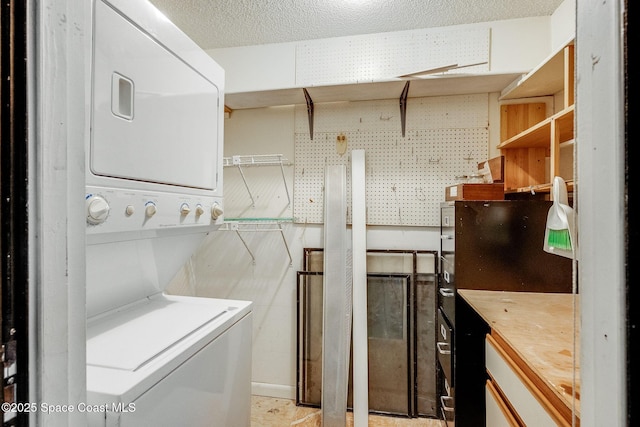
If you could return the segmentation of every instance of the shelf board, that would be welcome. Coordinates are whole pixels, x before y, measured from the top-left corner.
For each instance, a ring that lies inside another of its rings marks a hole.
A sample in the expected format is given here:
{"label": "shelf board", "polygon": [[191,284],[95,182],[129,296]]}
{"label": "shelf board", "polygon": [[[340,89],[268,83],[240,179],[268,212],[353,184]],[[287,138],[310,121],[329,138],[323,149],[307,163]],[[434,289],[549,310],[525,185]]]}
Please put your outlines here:
{"label": "shelf board", "polygon": [[501,91],[500,100],[504,100],[553,95],[564,90],[564,51],[565,47],[573,44],[573,40],[570,41],[554,52],[548,57],[538,66],[525,75],[515,80]]}
{"label": "shelf board", "polygon": [[556,121],[556,129],[559,129],[560,135],[559,142],[561,143],[569,141],[574,139],[574,119],[575,105],[572,105],[566,108],[554,116]]}
{"label": "shelf board", "polygon": [[566,148],[572,148],[575,143],[575,139],[570,139],[570,140],[560,143],[559,145],[561,149]]}
{"label": "shelf board", "polygon": [[[505,73],[457,74],[450,73],[405,79],[398,78],[386,81],[361,82],[331,85],[305,87],[314,103],[348,101],[362,101],[386,99],[399,99],[406,82],[411,80],[408,98],[499,92],[515,79],[525,73],[521,72]],[[270,90],[230,93],[225,93],[225,105],[232,110],[276,106],[307,104],[302,87]]]}
{"label": "shelf board", "polygon": [[252,225],[259,224],[270,224],[289,223],[293,223],[293,218],[289,217],[240,217],[236,218],[225,218],[225,224],[231,223],[246,224]]}
{"label": "shelf board", "polygon": [[223,167],[240,166],[290,166],[293,164],[281,154],[266,154],[264,155],[237,155],[223,158]]}
{"label": "shelf board", "polygon": [[[542,183],[544,184],[539,184],[531,186],[512,189],[505,189],[505,194],[528,193],[534,192],[535,193],[543,193],[541,194],[551,193],[552,183]],[[566,183],[568,192],[574,192],[574,180],[567,180]]]}
{"label": "shelf board", "polygon": [[571,106],[557,113],[522,132],[504,141],[498,145],[497,149],[521,148],[544,147],[550,147],[551,129],[552,122],[556,121],[556,127],[560,133],[560,143],[574,139],[573,125],[574,115],[574,105]]}
{"label": "shelf board", "polygon": [[498,149],[517,148],[544,147],[550,147],[551,118],[547,118],[539,123],[516,135],[504,141],[498,145]]}

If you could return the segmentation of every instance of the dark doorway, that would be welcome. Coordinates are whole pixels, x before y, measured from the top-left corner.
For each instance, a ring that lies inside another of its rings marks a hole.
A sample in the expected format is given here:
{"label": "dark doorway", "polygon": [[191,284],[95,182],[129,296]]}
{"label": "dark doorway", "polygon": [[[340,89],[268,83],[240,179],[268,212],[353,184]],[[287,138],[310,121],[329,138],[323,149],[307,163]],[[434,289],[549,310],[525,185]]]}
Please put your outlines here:
{"label": "dark doorway", "polygon": [[1,124],[0,139],[0,246],[1,258],[0,265],[2,278],[0,295],[2,315],[0,321],[1,338],[0,355],[3,365],[3,385],[2,402],[15,403],[7,412],[3,405],[2,426],[17,426],[28,425],[28,411],[19,406],[29,401],[28,377],[28,216],[27,155],[28,151],[27,136],[27,42],[26,1],[8,0],[1,3],[0,36],[1,40],[0,81],[0,120]]}

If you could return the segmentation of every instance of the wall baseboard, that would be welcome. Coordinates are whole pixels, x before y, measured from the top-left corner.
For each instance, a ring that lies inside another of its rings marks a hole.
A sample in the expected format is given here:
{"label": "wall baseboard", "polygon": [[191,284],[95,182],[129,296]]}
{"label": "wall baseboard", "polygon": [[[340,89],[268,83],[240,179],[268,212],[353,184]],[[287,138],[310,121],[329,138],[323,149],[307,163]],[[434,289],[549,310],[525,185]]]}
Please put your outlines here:
{"label": "wall baseboard", "polygon": [[296,397],[296,392],[294,386],[275,384],[262,383],[256,382],[252,382],[251,386],[252,394],[255,395],[278,398],[295,399]]}

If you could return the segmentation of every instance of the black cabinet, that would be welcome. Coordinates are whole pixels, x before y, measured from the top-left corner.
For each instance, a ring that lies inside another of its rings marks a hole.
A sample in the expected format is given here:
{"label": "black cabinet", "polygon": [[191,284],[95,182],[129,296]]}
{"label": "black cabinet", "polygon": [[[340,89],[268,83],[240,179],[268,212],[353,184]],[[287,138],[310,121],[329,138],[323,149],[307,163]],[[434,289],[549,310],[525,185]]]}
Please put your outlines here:
{"label": "black cabinet", "polygon": [[[547,214],[553,202],[541,200],[505,200],[503,201],[457,201],[442,203],[441,250],[440,258],[445,284],[447,271],[450,279],[449,288],[486,290],[572,293],[572,260],[545,252],[543,247]],[[453,322],[455,326],[456,320],[453,314]]]}
{"label": "black cabinet", "polygon": [[438,360],[441,419],[445,420],[448,427],[462,427],[466,426],[485,427],[484,385],[487,377],[484,365],[484,336],[490,330],[477,314],[465,301],[458,297],[456,290],[459,285],[455,271],[460,268],[459,261],[465,259],[466,251],[457,249],[459,244],[457,219],[460,211],[456,212],[456,202],[441,205],[441,229],[440,272],[438,294],[437,350]]}
{"label": "black cabinet", "polygon": [[541,200],[492,200],[488,201],[460,201],[446,202],[441,205],[441,224],[440,273],[438,290],[439,320],[437,338],[441,414],[450,427],[485,426],[485,411],[484,388],[487,377],[484,366],[484,339],[489,328],[483,320],[456,292],[460,289],[570,293],[572,289],[572,260],[543,252],[546,217],[552,202]]}

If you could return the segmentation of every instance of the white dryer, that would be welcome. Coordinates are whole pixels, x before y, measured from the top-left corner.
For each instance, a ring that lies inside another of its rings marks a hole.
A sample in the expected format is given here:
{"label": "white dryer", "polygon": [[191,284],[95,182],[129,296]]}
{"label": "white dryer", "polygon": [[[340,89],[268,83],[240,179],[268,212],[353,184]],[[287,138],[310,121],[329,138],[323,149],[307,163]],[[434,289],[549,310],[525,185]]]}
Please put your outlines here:
{"label": "white dryer", "polygon": [[87,401],[78,409],[86,412],[91,426],[197,426],[246,427],[250,425],[250,403],[252,302],[233,300],[166,295],[166,286],[207,235],[221,224],[223,218],[222,167],[224,104],[224,70],[147,1],[115,0],[95,0],[93,4],[91,130],[86,152],[87,372]]}

